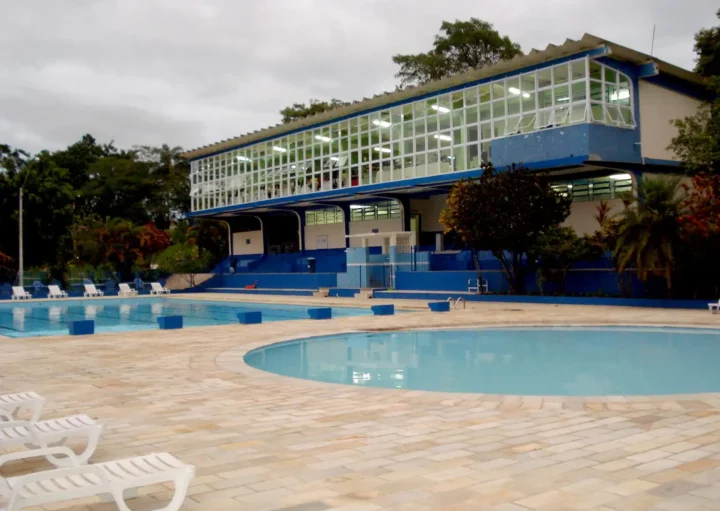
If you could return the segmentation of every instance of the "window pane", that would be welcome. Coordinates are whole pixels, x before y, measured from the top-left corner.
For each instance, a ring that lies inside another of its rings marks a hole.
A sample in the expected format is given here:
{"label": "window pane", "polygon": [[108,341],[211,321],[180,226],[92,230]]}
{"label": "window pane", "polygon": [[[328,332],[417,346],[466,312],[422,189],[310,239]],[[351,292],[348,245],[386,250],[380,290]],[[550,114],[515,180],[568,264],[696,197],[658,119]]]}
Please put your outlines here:
{"label": "window pane", "polygon": [[582,101],[586,100],[586,81],[581,82],[573,83],[572,88],[572,102]]}
{"label": "window pane", "polygon": [[456,92],[452,94],[452,107],[454,110],[463,108],[464,104],[464,101],[463,92]]}
{"label": "window pane", "polygon": [[488,121],[487,123],[482,123],[481,126],[480,135],[482,140],[488,140],[490,139],[492,135],[491,125]]}
{"label": "window pane", "polygon": [[590,99],[596,101],[602,101],[603,97],[602,96],[602,83],[598,81],[591,80],[590,85]]}
{"label": "window pane", "polygon": [[468,143],[477,142],[479,139],[479,131],[478,126],[471,126],[467,128],[467,139]]}
{"label": "window pane", "polygon": [[570,121],[572,123],[581,122],[586,121],[586,104],[579,104],[577,105],[573,105],[571,112]]}
{"label": "window pane", "polygon": [[473,124],[477,124],[478,120],[478,115],[477,106],[473,106],[466,109],[466,124],[469,125]]}
{"label": "window pane", "polygon": [[504,100],[500,100],[498,101],[494,101],[493,104],[493,117],[496,118],[504,117],[505,115],[505,104]]}
{"label": "window pane", "polygon": [[505,88],[504,84],[501,80],[500,82],[494,82],[492,85],[492,95],[493,99],[503,98],[505,95]]}
{"label": "window pane", "polygon": [[592,119],[594,121],[599,122],[603,122],[604,118],[603,105],[598,103],[594,103],[591,105]]}
{"label": "window pane", "polygon": [[538,72],[538,88],[546,87],[552,84],[551,74],[551,70],[549,69],[543,69]]}
{"label": "window pane", "polygon": [[520,116],[513,117],[508,117],[507,122],[505,133],[507,135],[514,135],[520,133]]}
{"label": "window pane", "polygon": [[552,89],[547,89],[538,92],[538,107],[541,108],[548,107],[552,106]]}
{"label": "window pane", "polygon": [[538,112],[538,116],[536,122],[536,126],[539,128],[544,128],[550,125],[550,118],[553,110],[542,110]]}
{"label": "window pane", "polygon": [[558,66],[553,67],[554,81],[555,85],[562,83],[567,83],[568,79],[568,64],[563,64]]}
{"label": "window pane", "polygon": [[479,117],[481,121],[483,121],[490,120],[491,116],[491,107],[490,103],[485,103],[480,105],[479,110]]}
{"label": "window pane", "polygon": [[621,106],[620,110],[623,121],[626,125],[632,125],[633,123],[632,117],[632,113],[631,109],[627,108],[622,108]]}
{"label": "window pane", "polygon": [[493,123],[493,137],[497,138],[499,137],[503,137],[505,132],[505,127],[506,123],[504,119],[500,119],[502,120],[495,120]]}
{"label": "window pane", "polygon": [[590,68],[590,78],[600,80],[602,79],[602,66],[598,63],[595,61],[591,60],[589,64]]}
{"label": "window pane", "polygon": [[509,96],[507,100],[507,114],[509,115],[518,114],[520,111],[520,100],[519,96]]}
{"label": "window pane", "polygon": [[479,99],[481,103],[486,103],[490,101],[490,85],[485,84],[487,85],[481,85],[479,88]]}
{"label": "window pane", "polygon": [[585,60],[581,60],[571,63],[572,77],[573,80],[585,78]]}
{"label": "window pane", "polygon": [[533,73],[531,74],[527,74],[522,76],[521,81],[521,90],[524,92],[531,92],[535,90],[535,74]]}
{"label": "window pane", "polygon": [[523,115],[521,123],[521,128],[523,132],[535,131],[535,125],[536,115],[533,111],[532,113],[528,113]]}
{"label": "window pane", "polygon": [[465,90],[465,104],[468,105],[472,105],[477,104],[478,100],[477,95],[478,95],[478,91],[477,87],[472,87],[470,88]]}
{"label": "window pane", "polygon": [[617,72],[614,70],[610,68],[606,67],[604,67],[605,77],[606,84],[607,83],[615,84],[617,81]]}
{"label": "window pane", "polygon": [[555,89],[555,105],[561,105],[569,103],[569,94],[568,85],[557,87]]}
{"label": "window pane", "polygon": [[529,93],[523,93],[522,106],[524,112],[534,111],[536,106],[535,101],[535,92]]}

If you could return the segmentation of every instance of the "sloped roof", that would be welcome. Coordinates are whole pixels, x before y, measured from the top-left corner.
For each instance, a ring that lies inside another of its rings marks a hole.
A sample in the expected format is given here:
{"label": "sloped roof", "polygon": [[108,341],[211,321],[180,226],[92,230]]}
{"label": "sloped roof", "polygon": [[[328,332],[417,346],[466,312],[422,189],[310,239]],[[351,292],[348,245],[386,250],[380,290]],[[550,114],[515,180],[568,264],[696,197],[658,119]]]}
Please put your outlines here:
{"label": "sloped roof", "polygon": [[642,53],[590,34],[586,34],[579,40],[568,39],[560,46],[550,44],[543,50],[533,49],[525,55],[516,56],[512,59],[433,82],[392,92],[387,92],[321,113],[285,124],[280,124],[187,151],[182,156],[188,159],[192,159],[231,149],[269,138],[273,138],[291,132],[362,112],[409,100],[416,97],[452,88],[465,83],[473,82],[512,72],[597,48],[605,47],[612,58],[637,65],[653,62],[658,66],[659,72],[696,85],[704,84],[703,78],[697,74]]}

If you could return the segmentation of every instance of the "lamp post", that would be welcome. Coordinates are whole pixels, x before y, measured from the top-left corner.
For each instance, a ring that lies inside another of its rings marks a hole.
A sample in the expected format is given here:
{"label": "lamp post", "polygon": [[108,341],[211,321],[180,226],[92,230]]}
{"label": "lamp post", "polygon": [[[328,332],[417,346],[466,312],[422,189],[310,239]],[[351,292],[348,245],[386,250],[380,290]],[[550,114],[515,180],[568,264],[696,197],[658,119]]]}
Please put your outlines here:
{"label": "lamp post", "polygon": [[25,185],[27,181],[28,175],[27,167],[30,162],[36,159],[36,156],[25,161],[24,167],[25,175],[23,182],[19,189],[19,246],[18,269],[18,285],[22,287],[24,284],[24,264],[23,241],[23,194]]}

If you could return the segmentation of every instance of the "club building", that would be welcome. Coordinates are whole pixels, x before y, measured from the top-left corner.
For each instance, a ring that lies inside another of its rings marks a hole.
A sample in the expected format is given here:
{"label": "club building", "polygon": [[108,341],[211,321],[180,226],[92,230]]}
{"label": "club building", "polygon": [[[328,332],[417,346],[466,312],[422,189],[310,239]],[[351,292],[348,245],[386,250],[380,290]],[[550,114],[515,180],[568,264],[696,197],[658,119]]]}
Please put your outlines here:
{"label": "club building", "polygon": [[[438,219],[454,181],[480,176],[480,166],[491,161],[498,170],[516,163],[551,175],[557,192],[572,197],[572,213],[565,223],[581,234],[596,231],[595,208],[604,199],[619,212],[621,193],[632,190],[640,176],[682,171],[667,147],[675,132],[671,120],[694,114],[702,98],[702,80],[698,75],[598,37],[588,35],[510,60],[418,87],[375,96],[309,118],[264,129],[186,152],[191,164],[191,216],[224,220],[229,228],[231,256],[219,270],[234,273],[213,280],[218,287],[236,288],[257,280],[260,287],[292,289],[390,287],[400,289],[457,289],[465,287],[471,265],[469,255],[455,250]],[[307,258],[315,258],[317,274],[307,274]],[[489,284],[502,292],[504,284],[499,273]]]}

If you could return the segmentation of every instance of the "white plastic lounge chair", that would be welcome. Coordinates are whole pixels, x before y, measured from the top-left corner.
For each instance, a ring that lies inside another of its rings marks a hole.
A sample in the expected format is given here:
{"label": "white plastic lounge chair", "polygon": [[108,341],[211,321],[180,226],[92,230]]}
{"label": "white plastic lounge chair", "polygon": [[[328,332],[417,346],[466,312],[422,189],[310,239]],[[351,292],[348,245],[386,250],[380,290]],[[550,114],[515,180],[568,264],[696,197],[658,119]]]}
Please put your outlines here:
{"label": "white plastic lounge chair", "polygon": [[[5,450],[20,447],[25,447],[25,451],[15,452],[0,456],[0,466],[9,461],[43,456],[50,462],[59,467],[68,466],[74,466],[86,463],[97,447],[102,430],[102,426],[86,415],[76,415],[62,418],[34,422],[19,420],[0,422],[0,449]],[[70,448],[65,446],[65,442],[73,438],[86,439],[86,446],[80,455],[74,453]]]}
{"label": "white plastic lounge chair", "polygon": [[97,297],[104,296],[104,293],[96,288],[94,284],[84,284],[85,290],[84,297]]}
{"label": "white plastic lounge chair", "polygon": [[154,282],[152,283],[151,284],[151,295],[153,294],[157,295],[164,294],[170,294],[170,290],[163,286],[159,283],[158,282]]}
{"label": "white plastic lounge chair", "polygon": [[136,296],[138,293],[138,291],[131,288],[130,287],[127,283],[120,283],[119,286],[118,296]]}
{"label": "white plastic lounge chair", "polygon": [[34,392],[23,392],[14,394],[0,395],[0,421],[5,420],[10,421],[17,417],[19,412],[23,410],[27,410],[32,414],[30,419],[33,423],[38,420],[45,403],[46,399]]}
{"label": "white plastic lounge chair", "polygon": [[194,467],[183,463],[169,453],[159,453],[103,463],[44,471],[6,479],[0,478],[0,495],[8,500],[7,508],[2,511],[19,511],[25,508],[93,496],[111,496],[120,511],[131,511],[124,499],[124,491],[165,483],[174,483],[175,492],[169,504],[159,511],[178,511],[186,497],[188,486],[195,473]]}
{"label": "white plastic lounge chair", "polygon": [[68,297],[68,293],[60,289],[60,287],[56,285],[48,285],[48,291],[49,289],[48,298],[66,298]]}
{"label": "white plastic lounge chair", "polygon": [[468,279],[468,293],[480,293],[481,287],[484,293],[488,293],[488,282],[485,280],[482,281],[482,285],[480,279]]}
{"label": "white plastic lounge chair", "polygon": [[13,292],[12,296],[12,300],[31,299],[32,295],[24,290],[24,288],[20,286],[13,286],[12,288]]}
{"label": "white plastic lounge chair", "polygon": [[708,303],[708,305],[709,311],[715,314],[719,311],[720,311],[720,298],[717,303]]}

